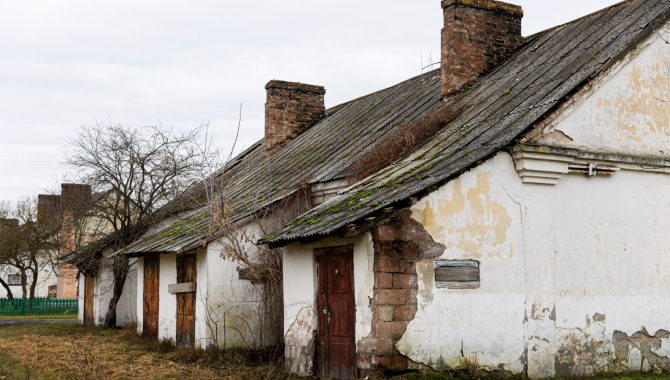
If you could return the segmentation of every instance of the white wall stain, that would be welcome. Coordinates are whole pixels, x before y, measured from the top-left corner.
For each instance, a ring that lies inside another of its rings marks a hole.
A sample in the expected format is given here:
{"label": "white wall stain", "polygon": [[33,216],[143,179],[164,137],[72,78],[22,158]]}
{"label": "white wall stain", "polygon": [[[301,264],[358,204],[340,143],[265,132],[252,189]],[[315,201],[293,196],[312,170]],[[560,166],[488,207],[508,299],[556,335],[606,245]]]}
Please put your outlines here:
{"label": "white wall stain", "polygon": [[551,128],[546,129],[539,143],[555,146],[582,149],[598,153],[632,154],[649,157],[662,157],[670,153],[670,103],[664,101],[670,100],[670,50],[665,42],[655,34],[639,48],[634,51],[610,72],[595,81],[595,86],[583,101],[567,110],[554,124]]}

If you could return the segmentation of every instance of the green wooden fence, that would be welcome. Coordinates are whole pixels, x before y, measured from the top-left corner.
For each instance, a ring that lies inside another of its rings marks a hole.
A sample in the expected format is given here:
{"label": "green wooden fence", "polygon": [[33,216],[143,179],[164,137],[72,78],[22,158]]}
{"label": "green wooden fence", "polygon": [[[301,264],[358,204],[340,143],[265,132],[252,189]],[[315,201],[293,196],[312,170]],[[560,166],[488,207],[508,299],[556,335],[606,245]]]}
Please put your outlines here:
{"label": "green wooden fence", "polygon": [[12,300],[5,298],[0,298],[0,316],[19,316],[42,315],[53,315],[78,314],[78,299],[59,299],[43,297],[32,299],[26,299],[25,297]]}

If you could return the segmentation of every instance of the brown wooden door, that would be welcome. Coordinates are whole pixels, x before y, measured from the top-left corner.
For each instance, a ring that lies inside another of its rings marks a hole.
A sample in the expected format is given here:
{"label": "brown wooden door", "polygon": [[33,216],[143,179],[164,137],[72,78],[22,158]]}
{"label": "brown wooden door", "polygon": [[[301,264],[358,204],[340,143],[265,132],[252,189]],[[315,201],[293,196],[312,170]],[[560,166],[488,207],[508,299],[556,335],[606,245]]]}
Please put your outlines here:
{"label": "brown wooden door", "polygon": [[[177,347],[193,347],[195,339],[195,292],[177,293]],[[196,283],[196,255],[184,255],[177,258],[177,283]]]}
{"label": "brown wooden door", "polygon": [[84,326],[90,326],[94,325],[93,303],[94,297],[94,277],[85,276],[85,280],[84,301]]}
{"label": "brown wooden door", "polygon": [[318,363],[321,376],[339,379],[348,379],[355,376],[356,363],[355,340],[355,314],[353,268],[353,252],[350,248],[329,250],[317,255],[318,277],[317,306],[318,326]]}
{"label": "brown wooden door", "polygon": [[159,255],[152,255],[144,258],[143,311],[143,322],[142,337],[146,340],[153,341],[157,341],[158,337],[159,296],[159,269],[160,259]]}

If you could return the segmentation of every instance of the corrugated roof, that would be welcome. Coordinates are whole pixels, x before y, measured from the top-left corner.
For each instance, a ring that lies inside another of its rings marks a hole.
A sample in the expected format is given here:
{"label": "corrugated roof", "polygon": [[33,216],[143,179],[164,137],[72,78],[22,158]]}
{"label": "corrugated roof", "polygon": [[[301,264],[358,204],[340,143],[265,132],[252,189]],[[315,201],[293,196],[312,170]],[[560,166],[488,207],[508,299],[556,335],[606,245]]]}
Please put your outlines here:
{"label": "corrugated roof", "polygon": [[506,63],[500,66],[453,102],[469,108],[428,142],[398,163],[381,171],[320,206],[308,212],[295,221],[263,238],[261,243],[280,244],[296,240],[328,235],[347,225],[367,217],[396,202],[407,199],[425,189],[449,179],[508,145],[574,90],[603,71],[619,58],[633,45],[651,33],[659,20],[666,21],[670,5],[670,0],[630,0],[528,38],[523,49]]}
{"label": "corrugated roof", "polygon": [[[329,109],[327,117],[300,135],[272,156],[266,158],[262,140],[236,157],[227,167],[225,195],[233,212],[232,219],[237,221],[260,207],[265,207],[294,193],[302,182],[319,183],[344,177],[346,171],[372,144],[401,123],[416,119],[441,104],[439,69],[408,80],[389,88]],[[206,240],[209,230],[207,207],[203,207],[198,212],[140,240],[123,249],[119,254],[138,255],[159,252],[172,252],[196,245]]]}

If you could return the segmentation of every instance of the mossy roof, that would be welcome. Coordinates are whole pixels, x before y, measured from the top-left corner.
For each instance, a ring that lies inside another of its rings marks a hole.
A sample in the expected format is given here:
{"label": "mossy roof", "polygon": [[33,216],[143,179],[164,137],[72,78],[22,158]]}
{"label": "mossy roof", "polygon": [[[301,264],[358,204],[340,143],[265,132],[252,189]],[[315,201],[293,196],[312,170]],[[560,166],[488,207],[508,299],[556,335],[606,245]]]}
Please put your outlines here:
{"label": "mossy roof", "polygon": [[426,143],[397,163],[360,182],[319,207],[311,210],[293,222],[264,237],[260,242],[279,245],[298,240],[307,239],[311,240],[334,233],[346,226],[381,212],[385,208],[405,200],[437,184],[443,183],[510,144],[572,93],[607,69],[640,41],[662,26],[668,19],[670,0],[629,0],[561,26],[530,36],[521,50],[513,57],[480,80],[470,89],[453,101],[457,108],[468,107],[462,114]]}
{"label": "mossy roof", "polygon": [[[262,139],[232,160],[225,170],[225,197],[230,203],[233,221],[238,221],[257,209],[267,206],[296,192],[306,178],[309,183],[320,183],[343,178],[348,168],[378,140],[401,123],[413,120],[436,108],[441,103],[439,70],[435,70],[410,79],[391,87],[329,109],[325,118],[304,132],[272,156],[266,157]],[[118,253],[128,255],[142,255],[160,252],[173,252],[196,246],[210,239],[208,217],[200,218],[197,213],[182,218],[174,223],[135,242]],[[204,191],[197,186],[189,192],[200,198]],[[204,206],[199,210],[206,215],[208,207]]]}

